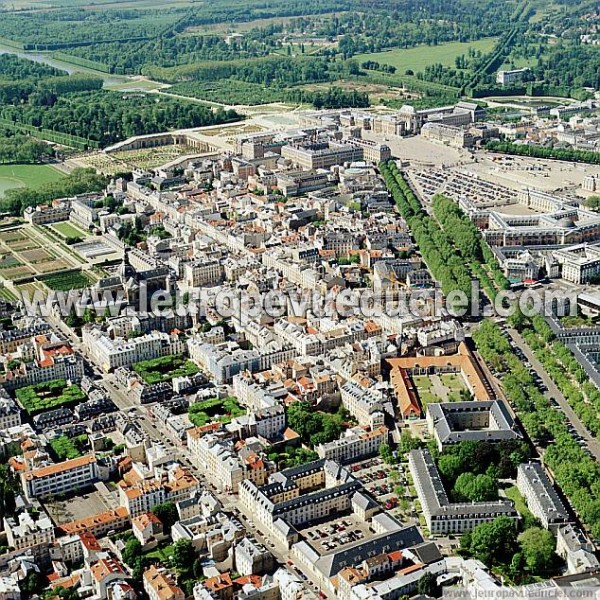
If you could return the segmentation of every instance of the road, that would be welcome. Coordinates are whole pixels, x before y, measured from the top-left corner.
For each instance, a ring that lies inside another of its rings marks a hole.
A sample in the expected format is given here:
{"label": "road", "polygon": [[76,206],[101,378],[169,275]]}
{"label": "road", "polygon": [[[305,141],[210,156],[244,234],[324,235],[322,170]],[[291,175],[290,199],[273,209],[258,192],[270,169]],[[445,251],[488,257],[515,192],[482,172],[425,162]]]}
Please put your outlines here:
{"label": "road", "polygon": [[589,450],[597,461],[600,461],[600,442],[592,436],[571,407],[563,394],[549,375],[542,364],[537,358],[524,339],[515,329],[507,328],[508,333],[512,339],[514,345],[518,346],[522,351],[534,370],[536,371],[548,389],[548,395],[554,398],[575,430],[587,443]]}

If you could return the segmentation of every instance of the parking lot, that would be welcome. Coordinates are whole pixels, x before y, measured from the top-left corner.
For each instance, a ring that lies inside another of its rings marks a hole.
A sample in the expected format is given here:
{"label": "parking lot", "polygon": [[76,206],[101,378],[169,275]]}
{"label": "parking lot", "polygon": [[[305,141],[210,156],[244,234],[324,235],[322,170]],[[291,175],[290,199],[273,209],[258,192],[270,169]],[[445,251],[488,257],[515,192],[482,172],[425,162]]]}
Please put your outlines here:
{"label": "parking lot", "polygon": [[119,505],[117,498],[109,492],[104,484],[96,484],[96,486],[89,488],[80,495],[65,499],[49,501],[43,504],[56,525],[82,519],[115,508]]}
{"label": "parking lot", "polygon": [[362,540],[371,535],[368,523],[366,523],[352,514],[347,514],[349,515],[335,521],[312,526],[300,532],[306,538],[307,542],[321,554],[342,548]]}
{"label": "parking lot", "polygon": [[414,498],[411,493],[411,484],[407,465],[401,464],[387,465],[381,458],[377,457],[352,465],[350,469],[354,476],[362,482],[369,493],[380,504],[382,508],[400,521],[406,524],[418,523],[418,516],[414,508]]}

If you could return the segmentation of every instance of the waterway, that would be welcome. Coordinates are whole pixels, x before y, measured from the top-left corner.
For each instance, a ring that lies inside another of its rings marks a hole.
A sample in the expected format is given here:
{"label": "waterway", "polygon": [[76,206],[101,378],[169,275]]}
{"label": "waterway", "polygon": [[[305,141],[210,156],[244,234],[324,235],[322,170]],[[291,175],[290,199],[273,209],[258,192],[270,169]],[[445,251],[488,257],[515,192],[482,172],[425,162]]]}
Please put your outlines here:
{"label": "waterway", "polygon": [[132,89],[136,89],[135,86],[136,79],[120,75],[109,74],[66,62],[56,58],[52,57],[50,53],[31,51],[24,51],[0,44],[0,54],[10,54],[39,63],[45,64],[50,66],[67,72],[70,74],[77,72],[92,74],[103,79],[105,88],[108,87],[119,86],[120,89],[130,81],[132,85]]}

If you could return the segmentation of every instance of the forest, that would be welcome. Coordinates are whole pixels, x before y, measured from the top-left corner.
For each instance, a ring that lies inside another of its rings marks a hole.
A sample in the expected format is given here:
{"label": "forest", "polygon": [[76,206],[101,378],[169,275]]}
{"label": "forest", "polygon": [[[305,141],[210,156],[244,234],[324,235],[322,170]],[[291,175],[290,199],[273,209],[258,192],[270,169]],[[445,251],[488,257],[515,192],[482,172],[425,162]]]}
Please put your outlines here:
{"label": "forest", "polygon": [[12,163],[27,164],[33,164],[38,163],[54,155],[54,151],[52,147],[46,143],[36,140],[29,136],[17,134],[9,130],[2,131],[0,128],[0,164],[8,164]]}
{"label": "forest", "polygon": [[212,110],[208,107],[193,103],[170,98],[138,93],[125,95],[107,91],[94,91],[57,96],[52,103],[39,105],[28,103],[15,106],[4,106],[0,108],[0,117],[7,120],[21,123],[53,131],[63,132],[98,142],[102,147],[135,135],[150,134],[171,129],[195,127],[218,124],[234,121],[240,118],[235,111]]}

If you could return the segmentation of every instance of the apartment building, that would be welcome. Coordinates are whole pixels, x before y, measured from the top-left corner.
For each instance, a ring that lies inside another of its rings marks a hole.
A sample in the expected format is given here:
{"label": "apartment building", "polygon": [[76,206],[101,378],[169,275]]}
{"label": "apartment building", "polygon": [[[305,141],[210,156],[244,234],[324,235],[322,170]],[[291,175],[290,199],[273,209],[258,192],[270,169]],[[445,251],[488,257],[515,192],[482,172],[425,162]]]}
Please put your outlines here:
{"label": "apartment building", "polygon": [[190,358],[196,362],[211,374],[215,381],[219,384],[232,382],[233,377],[244,371],[256,372],[268,369],[273,365],[294,358],[295,352],[292,348],[282,345],[263,351],[255,350],[244,350],[235,345],[227,343],[216,345],[204,343],[193,338],[188,341],[188,347]]}
{"label": "apartment building", "polygon": [[0,388],[0,431],[21,425],[21,412],[19,407],[15,401],[10,397],[4,388]]}
{"label": "apartment building", "polygon": [[188,448],[197,466],[206,473],[215,486],[222,491],[228,491],[238,493],[240,484],[245,480],[249,480],[260,486],[265,484],[270,474],[275,471],[275,465],[249,447],[242,446],[238,451],[232,439],[224,439],[214,434],[207,434],[203,435],[196,429],[189,429],[187,433]]}
{"label": "apartment building", "polygon": [[197,287],[215,284],[223,280],[224,272],[221,260],[209,259],[203,260],[196,260],[189,262],[183,263],[183,279],[186,285],[190,287]]}
{"label": "apartment building", "polygon": [[177,586],[175,578],[170,572],[163,568],[152,565],[143,573],[143,587],[150,600],[185,600],[186,596],[184,592]]}
{"label": "apartment building", "polygon": [[318,445],[315,449],[320,458],[334,461],[342,464],[346,462],[359,460],[363,458],[377,454],[380,446],[388,441],[388,429],[382,426],[372,430],[368,428],[358,426],[347,430],[343,433],[341,438],[325,444]]}
{"label": "apartment building", "polygon": [[119,483],[119,496],[121,506],[127,510],[131,517],[136,517],[144,513],[151,512],[154,507],[165,502],[175,502],[188,497],[198,491],[201,487],[199,480],[188,470],[180,466],[176,466],[163,471],[160,476],[141,479],[137,476],[131,484],[126,478]]}
{"label": "apartment building", "polygon": [[245,415],[232,419],[231,423],[227,425],[227,430],[231,432],[235,437],[242,439],[253,437],[257,437],[268,440],[281,439],[286,427],[286,420],[285,411],[283,405],[276,404],[257,411],[252,411]]}
{"label": "apartment building", "polygon": [[600,568],[600,562],[596,556],[594,545],[576,525],[572,524],[565,524],[557,528],[555,533],[557,540],[556,553],[566,562],[567,568],[567,573],[572,574],[583,573],[587,571],[596,570]]}
{"label": "apartment building", "polygon": [[242,404],[252,410],[261,410],[278,405],[280,401],[288,395],[288,391],[281,381],[267,381],[262,385],[252,377],[252,373],[248,371],[243,371],[232,378],[234,394]]}
{"label": "apartment building", "polygon": [[107,373],[120,367],[128,367],[137,362],[173,354],[180,354],[186,351],[185,343],[178,335],[157,331],[128,340],[120,338],[111,339],[101,329],[85,327],[82,330],[82,343],[88,355],[103,371]]}
{"label": "apartment building", "polygon": [[26,510],[15,517],[4,517],[4,530],[6,534],[8,546],[16,550],[20,550],[42,544],[51,545],[55,540],[54,525],[46,513],[41,513],[36,517]]}
{"label": "apartment building", "polygon": [[98,480],[99,472],[96,457],[90,454],[60,463],[25,471],[21,475],[21,484],[26,496],[30,500],[37,498],[47,498],[63,494],[67,494],[89,486]]}
{"label": "apartment building", "polygon": [[271,570],[274,565],[274,557],[266,547],[252,539],[245,537],[236,545],[234,554],[236,571],[242,575],[260,574]]}
{"label": "apartment building", "polygon": [[365,388],[353,381],[348,381],[340,388],[342,404],[357,420],[360,425],[368,426],[374,429],[384,426],[386,414],[393,417],[393,408],[391,402],[382,391],[374,388]]}
{"label": "apartment building", "polygon": [[517,487],[525,499],[529,509],[534,516],[539,519],[545,528],[555,531],[562,525],[570,522],[571,518],[566,507],[562,501],[541,464],[532,462],[519,465],[517,471]]}
{"label": "apartment building", "polygon": [[219,562],[227,559],[228,555],[232,555],[230,551],[235,544],[242,540],[245,534],[243,526],[235,517],[230,517],[223,513],[218,513],[211,516],[198,515],[185,520],[178,521],[171,529],[171,536],[174,543],[182,539],[190,541],[197,553],[207,554],[210,559]]}
{"label": "apartment building", "polygon": [[426,522],[430,532],[435,535],[442,535],[461,534],[470,531],[479,524],[490,522],[501,516],[516,520],[520,517],[512,502],[506,500],[485,502],[457,503],[451,503],[444,488],[439,471],[429,451],[424,449],[410,451],[409,456],[409,467]]}

